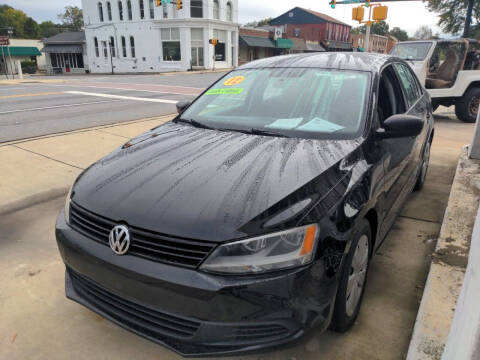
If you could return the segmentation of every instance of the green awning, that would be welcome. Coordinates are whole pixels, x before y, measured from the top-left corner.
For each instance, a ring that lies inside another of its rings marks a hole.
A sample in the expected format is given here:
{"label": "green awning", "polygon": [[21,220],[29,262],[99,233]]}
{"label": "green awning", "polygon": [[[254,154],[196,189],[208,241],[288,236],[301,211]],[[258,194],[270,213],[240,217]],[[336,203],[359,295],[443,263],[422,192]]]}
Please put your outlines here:
{"label": "green awning", "polygon": [[240,39],[241,43],[245,43],[247,46],[254,47],[271,48],[275,48],[275,44],[273,43],[271,39],[262,37],[240,35]]}
{"label": "green awning", "polygon": [[40,56],[42,55],[38,48],[34,47],[11,46],[2,46],[4,47],[0,47],[0,55],[3,55],[2,54],[6,56],[10,55],[13,56]]}
{"label": "green awning", "polygon": [[278,38],[277,41],[277,48],[288,49],[290,49],[294,47],[294,45],[292,41],[290,39]]}

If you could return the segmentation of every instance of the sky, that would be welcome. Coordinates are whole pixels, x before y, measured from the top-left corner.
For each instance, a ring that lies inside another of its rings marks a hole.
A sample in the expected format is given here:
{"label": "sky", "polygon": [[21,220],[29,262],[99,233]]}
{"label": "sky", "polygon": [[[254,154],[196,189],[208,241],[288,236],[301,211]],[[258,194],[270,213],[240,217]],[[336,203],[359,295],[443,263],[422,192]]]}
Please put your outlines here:
{"label": "sky", "polygon": [[[293,7],[298,6],[324,13],[353,26],[358,26],[357,22],[351,20],[351,9],[355,5],[339,5],[334,9],[330,9],[329,0],[297,0],[293,1],[283,0],[268,0],[264,1],[252,0],[239,0],[239,22],[243,24],[255,20],[259,20],[268,17],[275,17],[284,13]],[[437,25],[438,19],[437,15],[428,11],[425,5],[422,1],[415,1],[407,2],[404,1],[395,3],[388,3],[388,16],[387,21],[391,28],[397,26],[407,31],[411,37],[416,29],[422,25],[427,25],[432,28],[434,33],[442,33]],[[4,3],[18,9],[22,10],[38,22],[49,20],[57,22],[57,14],[61,14],[65,6],[77,6],[81,7],[81,0],[0,0],[0,4]]]}

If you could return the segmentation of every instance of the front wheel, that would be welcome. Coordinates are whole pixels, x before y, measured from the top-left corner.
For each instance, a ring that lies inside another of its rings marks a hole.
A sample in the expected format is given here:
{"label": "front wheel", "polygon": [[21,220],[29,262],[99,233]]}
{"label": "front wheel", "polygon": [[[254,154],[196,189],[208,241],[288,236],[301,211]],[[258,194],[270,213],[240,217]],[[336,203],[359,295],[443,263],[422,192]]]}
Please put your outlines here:
{"label": "front wheel", "polygon": [[455,105],[455,112],[457,117],[462,121],[468,123],[475,123],[477,115],[479,109],[480,99],[480,88],[473,87],[469,89],[463,96],[463,97],[458,100]]}
{"label": "front wheel", "polygon": [[353,237],[350,250],[345,261],[340,279],[331,326],[334,331],[340,332],[344,332],[350,329],[354,323],[358,315],[363,297],[367,278],[371,248],[371,230],[369,222],[365,219],[362,219]]}

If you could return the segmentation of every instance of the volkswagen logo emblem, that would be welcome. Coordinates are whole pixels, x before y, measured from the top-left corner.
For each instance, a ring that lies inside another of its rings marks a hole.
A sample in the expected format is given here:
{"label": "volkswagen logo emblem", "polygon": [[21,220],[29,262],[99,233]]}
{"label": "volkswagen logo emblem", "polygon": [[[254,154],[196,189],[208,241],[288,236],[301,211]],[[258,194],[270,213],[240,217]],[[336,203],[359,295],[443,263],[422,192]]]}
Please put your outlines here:
{"label": "volkswagen logo emblem", "polygon": [[109,244],[114,253],[118,255],[124,255],[128,250],[130,246],[130,237],[128,228],[124,225],[116,225],[111,231],[109,235]]}

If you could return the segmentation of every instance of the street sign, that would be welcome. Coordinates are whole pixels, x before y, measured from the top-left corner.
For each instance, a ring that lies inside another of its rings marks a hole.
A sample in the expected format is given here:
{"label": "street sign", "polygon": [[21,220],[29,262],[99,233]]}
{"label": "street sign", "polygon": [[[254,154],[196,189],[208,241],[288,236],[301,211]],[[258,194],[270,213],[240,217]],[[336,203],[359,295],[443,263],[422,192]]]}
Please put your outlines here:
{"label": "street sign", "polygon": [[9,38],[8,36],[0,36],[0,46],[8,46],[10,45]]}

